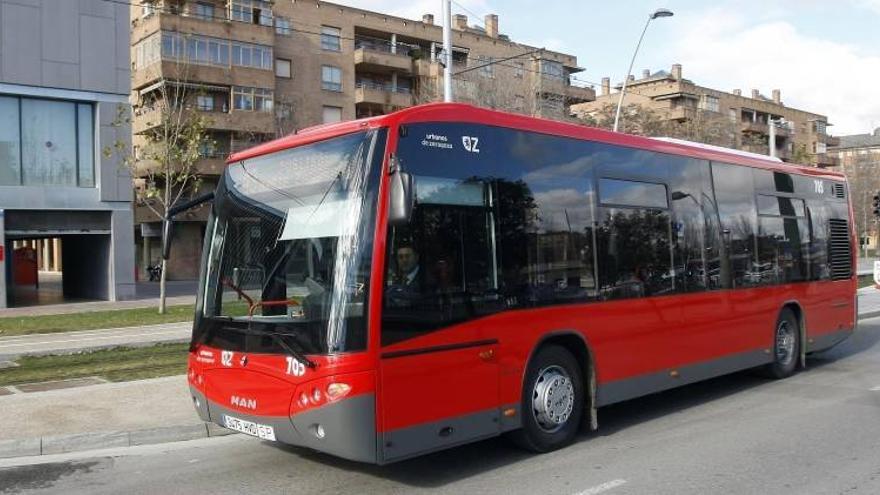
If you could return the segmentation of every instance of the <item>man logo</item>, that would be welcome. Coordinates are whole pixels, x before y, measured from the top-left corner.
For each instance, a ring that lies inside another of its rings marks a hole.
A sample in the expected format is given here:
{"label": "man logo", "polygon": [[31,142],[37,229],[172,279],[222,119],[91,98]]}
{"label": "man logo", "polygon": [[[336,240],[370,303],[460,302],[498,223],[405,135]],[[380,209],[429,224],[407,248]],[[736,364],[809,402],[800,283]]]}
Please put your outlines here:
{"label": "man logo", "polygon": [[231,404],[239,407],[253,410],[257,410],[257,401],[254,399],[240,397],[233,395],[231,397]]}
{"label": "man logo", "polygon": [[474,153],[481,153],[478,147],[479,139],[478,137],[467,136],[463,136],[462,141],[464,148],[468,151]]}

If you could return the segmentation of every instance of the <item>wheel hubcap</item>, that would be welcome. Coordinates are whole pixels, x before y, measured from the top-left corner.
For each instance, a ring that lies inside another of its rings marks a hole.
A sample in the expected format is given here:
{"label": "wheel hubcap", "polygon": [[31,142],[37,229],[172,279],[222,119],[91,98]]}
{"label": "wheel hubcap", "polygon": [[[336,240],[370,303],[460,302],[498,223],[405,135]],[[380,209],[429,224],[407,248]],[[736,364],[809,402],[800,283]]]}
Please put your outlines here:
{"label": "wheel hubcap", "polygon": [[776,333],[776,356],[777,362],[783,365],[788,365],[794,359],[796,338],[794,327],[787,321],[779,322]]}
{"label": "wheel hubcap", "polygon": [[554,432],[562,428],[570,417],[574,406],[575,395],[572,382],[565,370],[558,366],[551,366],[541,370],[536,381],[532,395],[532,405],[534,417],[541,428],[548,432]]}

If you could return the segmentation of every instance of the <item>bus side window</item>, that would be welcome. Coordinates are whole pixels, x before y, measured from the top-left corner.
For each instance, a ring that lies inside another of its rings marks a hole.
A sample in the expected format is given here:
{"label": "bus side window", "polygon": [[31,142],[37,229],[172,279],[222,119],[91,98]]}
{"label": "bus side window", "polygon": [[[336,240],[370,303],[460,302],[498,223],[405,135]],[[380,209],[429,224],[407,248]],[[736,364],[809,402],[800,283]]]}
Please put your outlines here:
{"label": "bus side window", "polygon": [[668,293],[673,290],[671,227],[666,186],[662,184],[616,179],[601,178],[599,182],[599,198],[600,204],[596,235],[599,261],[600,289],[604,298],[609,299],[634,298]]}

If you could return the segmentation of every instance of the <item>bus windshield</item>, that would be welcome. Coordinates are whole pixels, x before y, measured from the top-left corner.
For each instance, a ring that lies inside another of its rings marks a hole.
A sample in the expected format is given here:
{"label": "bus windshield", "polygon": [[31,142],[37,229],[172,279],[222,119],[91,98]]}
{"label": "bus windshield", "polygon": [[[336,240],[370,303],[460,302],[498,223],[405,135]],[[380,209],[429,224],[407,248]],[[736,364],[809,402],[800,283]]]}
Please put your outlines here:
{"label": "bus windshield", "polygon": [[206,234],[204,277],[200,300],[202,315],[197,333],[203,342],[227,349],[251,352],[280,352],[289,345],[307,353],[352,351],[366,348],[366,307],[371,249],[375,222],[373,206],[378,185],[378,175],[383,131],[351,134],[234,163],[227,168],[217,190],[213,213]]}

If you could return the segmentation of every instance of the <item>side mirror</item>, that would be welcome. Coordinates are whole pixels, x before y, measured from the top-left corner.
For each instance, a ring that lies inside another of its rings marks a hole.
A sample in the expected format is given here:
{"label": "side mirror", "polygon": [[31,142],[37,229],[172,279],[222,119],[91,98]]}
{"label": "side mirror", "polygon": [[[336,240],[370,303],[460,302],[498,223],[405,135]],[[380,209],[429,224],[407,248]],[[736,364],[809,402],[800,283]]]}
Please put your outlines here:
{"label": "side mirror", "polygon": [[173,220],[167,219],[163,220],[162,237],[162,260],[169,260],[170,251],[173,235]]}
{"label": "side mirror", "polygon": [[388,220],[390,225],[403,225],[410,221],[415,201],[414,181],[412,176],[404,171],[398,166],[396,166],[390,177],[390,196],[389,215]]}

